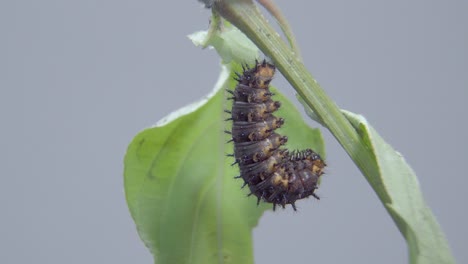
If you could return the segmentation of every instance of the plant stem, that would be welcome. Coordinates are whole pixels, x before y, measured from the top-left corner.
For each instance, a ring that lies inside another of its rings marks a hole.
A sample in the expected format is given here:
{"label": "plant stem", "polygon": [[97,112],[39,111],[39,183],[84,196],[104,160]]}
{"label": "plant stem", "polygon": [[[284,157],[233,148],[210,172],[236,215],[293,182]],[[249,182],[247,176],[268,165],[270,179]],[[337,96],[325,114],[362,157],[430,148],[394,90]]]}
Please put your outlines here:
{"label": "plant stem", "polygon": [[353,160],[375,190],[383,190],[376,193],[383,202],[392,202],[384,189],[370,175],[378,175],[378,168],[373,164],[366,161],[372,160],[371,153],[367,149],[361,138],[333,101],[328,97],[320,86],[307,70],[297,55],[284,42],[273,28],[269,24],[251,0],[228,0],[226,1],[216,1],[213,8],[234,25],[242,31],[268,56],[272,59],[285,78],[289,81],[303,99],[306,104],[315,112],[321,121],[330,131]]}

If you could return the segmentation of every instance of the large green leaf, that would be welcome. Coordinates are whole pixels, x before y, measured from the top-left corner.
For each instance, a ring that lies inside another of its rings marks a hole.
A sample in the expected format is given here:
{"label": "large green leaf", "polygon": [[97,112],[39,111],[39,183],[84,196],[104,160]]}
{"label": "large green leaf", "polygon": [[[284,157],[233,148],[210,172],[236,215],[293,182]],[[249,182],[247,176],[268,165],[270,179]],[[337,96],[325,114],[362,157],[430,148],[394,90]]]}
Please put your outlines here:
{"label": "large green leaf", "polygon": [[[229,165],[234,161],[225,157],[225,153],[232,153],[232,144],[227,144],[228,137],[222,131],[230,128],[230,123],[223,121],[226,117],[222,110],[230,106],[223,89],[234,87],[233,72],[241,70],[235,61],[223,65],[217,85],[211,94],[201,101],[175,112],[152,127],[144,130],[137,135],[129,145],[124,162],[124,180],[127,202],[141,238],[154,256],[157,263],[253,263],[252,241],[251,234],[264,210],[271,208],[271,204],[256,205],[256,197],[247,197],[247,189],[240,190],[243,181],[232,178],[238,174],[238,168]],[[320,132],[307,126],[298,112],[290,102],[275,90],[275,99],[283,102],[278,115],[287,120],[280,132],[289,136],[288,146],[298,148],[311,147],[324,156],[324,151]],[[207,43],[215,46],[218,52],[232,51],[223,35],[218,34],[215,43]],[[251,49],[247,54],[257,50],[253,44],[246,42],[243,46]],[[223,56],[225,62],[234,58]],[[222,50],[217,43],[222,43]],[[230,29],[226,27],[223,32]],[[252,61],[256,58],[248,58]]]}

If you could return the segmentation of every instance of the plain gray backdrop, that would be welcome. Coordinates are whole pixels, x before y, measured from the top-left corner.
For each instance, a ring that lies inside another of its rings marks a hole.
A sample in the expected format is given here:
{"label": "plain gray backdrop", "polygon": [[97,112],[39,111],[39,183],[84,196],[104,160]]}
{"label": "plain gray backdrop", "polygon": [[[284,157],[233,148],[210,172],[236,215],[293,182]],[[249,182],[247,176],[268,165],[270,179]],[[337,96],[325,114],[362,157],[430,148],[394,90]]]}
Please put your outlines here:
{"label": "plain gray backdrop", "polygon": [[[201,98],[211,90],[219,72],[219,60],[215,52],[194,47],[185,35],[208,27],[210,12],[195,0],[183,1],[146,1],[98,0],[64,1],[1,0],[0,5],[0,168],[0,263],[152,263],[152,257],[139,238],[125,202],[123,189],[122,162],[128,143],[138,131],[151,125],[172,111]],[[403,0],[383,1],[368,0],[344,1],[277,1],[297,36],[305,64],[329,95],[341,107],[364,115],[383,137],[406,157],[418,176],[427,201],[445,232],[458,263],[468,263],[468,217],[466,201],[467,178],[468,50],[468,1]],[[318,192],[322,198],[319,202],[309,199],[298,203],[299,213],[288,210],[265,213],[254,233],[255,263],[407,263],[407,252],[404,240],[366,181],[331,135],[322,128],[327,144],[327,173]],[[279,74],[273,83],[294,101],[294,91]]]}

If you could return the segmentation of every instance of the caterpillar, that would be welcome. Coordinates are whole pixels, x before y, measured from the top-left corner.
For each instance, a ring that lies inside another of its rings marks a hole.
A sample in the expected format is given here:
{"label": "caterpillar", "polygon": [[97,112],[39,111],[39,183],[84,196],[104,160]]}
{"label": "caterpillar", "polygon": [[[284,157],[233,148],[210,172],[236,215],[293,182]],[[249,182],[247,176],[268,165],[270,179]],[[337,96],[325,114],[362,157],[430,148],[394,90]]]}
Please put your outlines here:
{"label": "caterpillar", "polygon": [[232,120],[232,130],[225,132],[231,135],[229,142],[233,142],[234,148],[234,154],[227,155],[235,158],[233,165],[238,164],[241,175],[234,177],[244,179],[244,188],[247,184],[250,190],[250,195],[256,195],[258,205],[261,200],[273,204],[273,210],[280,204],[284,209],[286,204],[290,204],[296,212],[295,201],[311,196],[320,199],[314,192],[318,187],[318,181],[326,165],[319,155],[311,149],[290,151],[282,146],[286,144],[288,138],[274,132],[285,123],[284,119],[272,114],[281,107],[280,101],[273,101],[269,86],[276,69],[273,64],[264,60],[261,62],[255,61],[255,67],[243,66],[243,74],[236,73],[235,79],[238,83],[234,90],[227,90],[231,95],[229,99],[233,100],[232,109],[225,111],[231,116],[227,120]]}

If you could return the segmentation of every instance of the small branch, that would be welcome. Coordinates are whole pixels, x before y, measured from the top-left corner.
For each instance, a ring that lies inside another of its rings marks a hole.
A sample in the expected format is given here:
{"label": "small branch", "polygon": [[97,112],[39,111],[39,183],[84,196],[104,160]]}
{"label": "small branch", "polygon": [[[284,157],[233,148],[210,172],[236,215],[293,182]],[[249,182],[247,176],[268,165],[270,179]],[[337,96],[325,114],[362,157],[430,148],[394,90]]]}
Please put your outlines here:
{"label": "small branch", "polygon": [[284,16],[281,11],[272,0],[257,0],[257,2],[261,4],[277,21],[280,26],[281,29],[285,35],[288,41],[291,48],[296,54],[298,58],[301,58],[300,51],[300,50],[297,44],[295,37],[289,24],[287,20]]}

